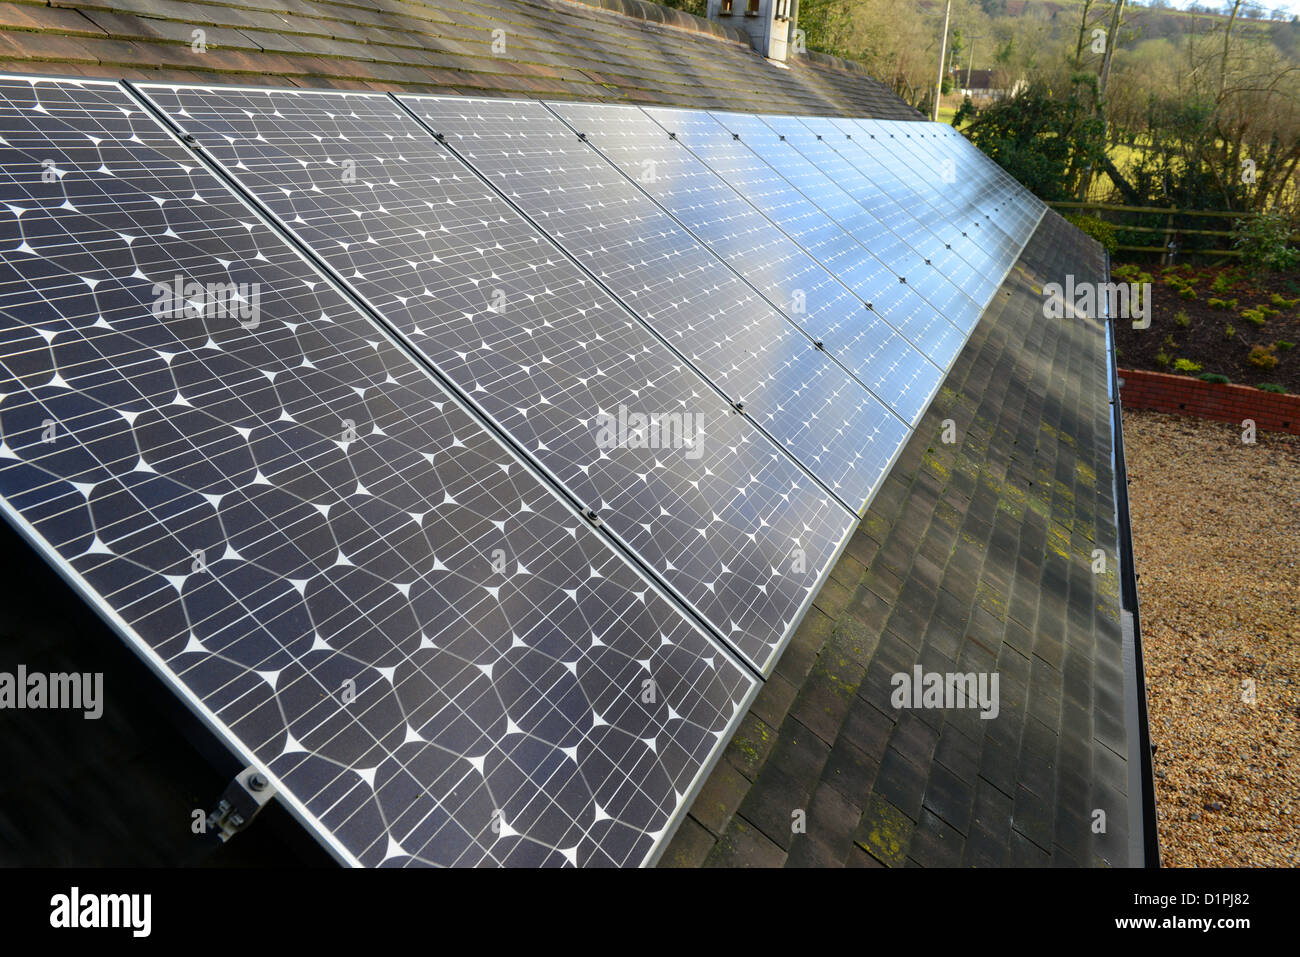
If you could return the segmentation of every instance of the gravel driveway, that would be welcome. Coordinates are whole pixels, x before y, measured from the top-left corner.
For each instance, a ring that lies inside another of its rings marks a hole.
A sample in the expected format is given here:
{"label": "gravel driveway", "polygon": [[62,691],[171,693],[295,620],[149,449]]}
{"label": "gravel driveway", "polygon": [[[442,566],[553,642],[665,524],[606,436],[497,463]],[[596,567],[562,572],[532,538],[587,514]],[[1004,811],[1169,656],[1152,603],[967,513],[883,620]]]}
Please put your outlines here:
{"label": "gravel driveway", "polygon": [[1300,861],[1300,768],[1295,757],[1300,749],[1300,437],[1261,433],[1254,445],[1243,444],[1239,427],[1143,411],[1124,413],[1134,544],[1140,594],[1152,741],[1159,747],[1154,762],[1162,860],[1168,866],[1296,866]]}

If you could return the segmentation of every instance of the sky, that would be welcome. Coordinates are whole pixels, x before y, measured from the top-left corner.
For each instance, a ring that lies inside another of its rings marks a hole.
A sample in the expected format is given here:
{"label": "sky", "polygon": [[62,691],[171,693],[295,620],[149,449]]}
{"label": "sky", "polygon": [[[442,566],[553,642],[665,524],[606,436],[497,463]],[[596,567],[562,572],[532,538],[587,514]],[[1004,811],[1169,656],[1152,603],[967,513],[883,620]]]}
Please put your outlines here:
{"label": "sky", "polygon": [[[1278,9],[1284,9],[1294,15],[1300,13],[1300,0],[1257,0],[1255,1],[1267,11]],[[1181,9],[1186,9],[1194,0],[1170,0],[1172,6]],[[1200,0],[1200,6],[1221,6],[1224,0]]]}

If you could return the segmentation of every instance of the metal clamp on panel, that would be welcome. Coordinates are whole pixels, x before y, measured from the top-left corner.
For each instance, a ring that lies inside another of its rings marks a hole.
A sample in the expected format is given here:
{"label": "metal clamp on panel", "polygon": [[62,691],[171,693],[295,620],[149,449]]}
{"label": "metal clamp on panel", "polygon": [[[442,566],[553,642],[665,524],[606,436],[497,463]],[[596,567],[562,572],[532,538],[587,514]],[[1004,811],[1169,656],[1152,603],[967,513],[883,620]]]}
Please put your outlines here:
{"label": "metal clamp on panel", "polygon": [[210,831],[219,831],[218,835],[223,843],[248,826],[265,805],[275,796],[276,792],[264,775],[254,767],[247,767],[237,775],[224,792],[215,810],[207,816],[207,826]]}

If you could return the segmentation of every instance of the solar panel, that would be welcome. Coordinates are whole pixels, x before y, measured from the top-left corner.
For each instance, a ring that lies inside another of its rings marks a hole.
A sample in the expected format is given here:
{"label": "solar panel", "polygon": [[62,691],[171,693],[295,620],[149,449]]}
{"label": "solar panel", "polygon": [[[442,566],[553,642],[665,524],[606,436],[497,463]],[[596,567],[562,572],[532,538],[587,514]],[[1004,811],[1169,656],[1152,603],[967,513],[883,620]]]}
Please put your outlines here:
{"label": "solar panel", "polygon": [[640,864],[656,855],[754,689],[754,680],[551,489],[118,87],[104,82],[6,78],[0,82],[0,502],[3,513],[236,753],[266,773],[290,807],[342,861],[355,864]]}
{"label": "solar panel", "polygon": [[[950,165],[919,156],[908,148],[914,139],[919,141],[925,125],[919,123],[917,132],[892,133],[882,128],[860,132],[855,140],[852,129],[846,132],[839,123],[828,118],[807,118],[800,120],[873,183],[916,218],[930,224],[930,229],[945,245],[934,265],[960,285],[973,301],[982,306],[997,288],[1005,268],[1020,250],[992,219],[973,231],[962,237],[960,225],[979,215],[970,190],[955,162]],[[968,201],[959,204],[957,197]]]}
{"label": "solar panel", "polygon": [[[805,311],[801,316],[808,329],[848,369],[908,421],[914,423],[943,379],[943,371],[906,339],[905,330],[929,320],[943,323],[937,312],[783,178],[704,111],[644,107],[666,138],[671,133],[678,148],[689,152],[781,230],[852,292],[853,312],[807,304],[810,298],[804,289]],[[737,269],[751,268],[745,258],[738,256]]]}
{"label": "solar panel", "polygon": [[1029,238],[1022,231],[1024,224],[1014,224],[1008,214],[1008,206],[1022,202],[1023,190],[1014,182],[1001,179],[982,160],[987,159],[977,150],[971,150],[963,137],[953,136],[951,130],[935,124],[926,124],[926,130],[901,132],[891,124],[878,124],[881,128],[896,133],[891,145],[901,153],[913,152],[934,157],[939,163],[951,158],[952,166],[960,169],[960,174],[941,195],[955,202],[965,200],[975,210],[983,211],[994,226],[1000,229],[1019,246]]}
{"label": "solar panel", "polygon": [[144,91],[232,173],[543,467],[551,473],[761,671],[780,649],[852,525],[852,516],[670,350],[392,100],[377,94],[145,85]]}
{"label": "solar panel", "polygon": [[[826,336],[827,342],[836,341],[834,334],[850,339],[839,355],[852,372],[869,383],[876,342],[884,341],[880,319],[925,355],[920,343],[934,340],[929,330],[937,328],[954,332],[938,312],[868,250],[821,210],[751,148],[750,141],[730,132],[706,112],[646,107],[645,112],[768,217],[852,290],[867,307],[866,318],[870,328],[860,333],[834,325]],[[749,117],[759,139],[770,138],[772,147],[780,147],[779,139],[756,117]],[[932,362],[937,383],[944,373]]]}
{"label": "solar panel", "polygon": [[[916,279],[918,267],[928,269],[918,255],[894,239],[888,244],[872,242],[875,236],[890,233],[878,224],[869,228],[860,221],[874,221],[849,194],[756,115],[713,112],[712,116],[782,177],[853,243],[836,242],[816,252],[826,267],[846,280],[864,300],[876,307],[883,298],[885,313],[911,343],[941,368],[947,368],[957,356],[965,336],[942,313],[943,298],[933,303]],[[891,305],[891,294],[881,289],[881,272],[871,268],[863,275],[863,268],[870,261],[879,261],[896,280],[894,284],[924,302],[925,310],[915,308],[910,297],[900,310]],[[777,218],[781,212],[764,200],[759,208]],[[872,259],[861,254],[864,248]]]}
{"label": "solar panel", "polygon": [[880,250],[883,261],[902,264],[895,268],[959,330],[965,330],[982,309],[963,291],[973,274],[968,267],[963,271],[931,227],[834,150],[829,143],[819,138],[797,117],[763,117],[764,121],[795,150],[808,159],[833,185],[832,195],[844,197],[835,202],[836,211],[832,215],[874,250]]}
{"label": "solar panel", "polygon": [[850,508],[859,512],[887,468],[908,427],[726,266],[540,103],[402,96],[415,113],[581,263],[596,278],[639,315]]}
{"label": "solar panel", "polygon": [[[856,365],[868,374],[856,377],[909,424],[920,417],[937,383],[937,369],[867,310],[863,302],[761,213],[637,107],[601,104],[557,103],[550,106],[574,130],[586,131],[587,141],[617,167],[787,316],[847,367]],[[845,362],[839,356],[851,345],[860,353]]]}
{"label": "solar panel", "polygon": [[869,125],[874,133],[878,128],[896,133],[894,144],[904,150],[923,147],[942,158],[950,158],[961,173],[955,186],[960,190],[970,190],[977,208],[1021,245],[1028,241],[1045,207],[1039,200],[1021,186],[994,162],[953,129],[939,124],[924,124],[931,134],[927,137],[920,131],[903,127],[892,121],[845,120],[841,123],[848,126]]}

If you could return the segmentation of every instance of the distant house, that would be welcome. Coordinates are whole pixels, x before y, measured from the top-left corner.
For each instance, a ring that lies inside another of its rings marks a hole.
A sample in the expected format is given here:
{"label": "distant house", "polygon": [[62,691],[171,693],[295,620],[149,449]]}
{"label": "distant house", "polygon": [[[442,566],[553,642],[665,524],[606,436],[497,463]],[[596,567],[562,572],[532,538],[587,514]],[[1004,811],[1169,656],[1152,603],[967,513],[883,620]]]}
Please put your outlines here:
{"label": "distant house", "polygon": [[954,79],[963,96],[968,96],[973,100],[984,100],[991,101],[1014,95],[1026,85],[1023,76],[1011,81],[1005,70],[999,69],[956,70]]}

